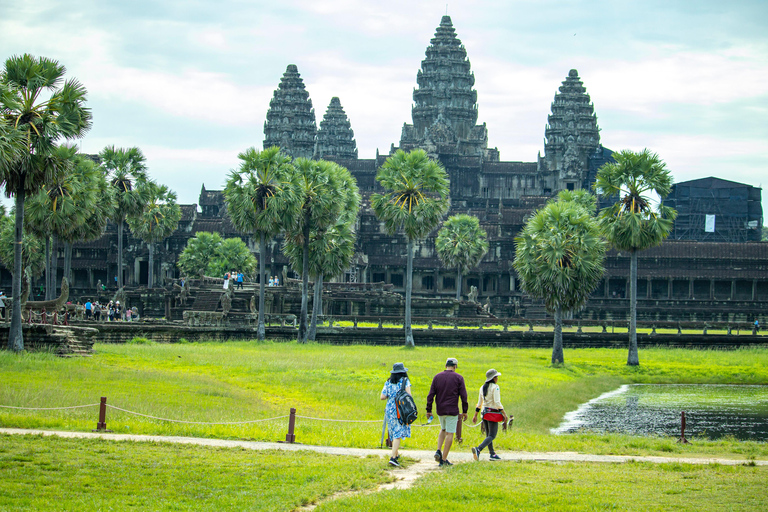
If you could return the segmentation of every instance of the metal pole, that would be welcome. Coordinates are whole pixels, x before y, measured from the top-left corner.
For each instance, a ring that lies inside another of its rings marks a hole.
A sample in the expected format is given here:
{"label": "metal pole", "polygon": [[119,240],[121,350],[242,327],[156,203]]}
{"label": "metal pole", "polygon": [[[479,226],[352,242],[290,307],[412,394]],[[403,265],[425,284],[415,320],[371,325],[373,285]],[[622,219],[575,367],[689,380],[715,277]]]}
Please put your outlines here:
{"label": "metal pole", "polygon": [[295,443],[295,438],[294,429],[295,431],[296,409],[291,407],[290,412],[288,432],[286,436],[286,443]]}

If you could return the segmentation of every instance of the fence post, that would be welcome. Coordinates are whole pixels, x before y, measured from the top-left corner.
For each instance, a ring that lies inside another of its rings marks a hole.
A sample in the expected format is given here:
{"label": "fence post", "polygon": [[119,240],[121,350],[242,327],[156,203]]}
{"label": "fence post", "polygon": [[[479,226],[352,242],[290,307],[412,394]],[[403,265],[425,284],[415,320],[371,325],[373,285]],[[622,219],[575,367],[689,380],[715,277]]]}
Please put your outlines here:
{"label": "fence post", "polygon": [[456,441],[460,444],[462,444],[463,440],[462,435],[462,418],[461,413],[458,418],[456,434]]}
{"label": "fence post", "polygon": [[681,413],[681,435],[679,441],[678,439],[678,443],[687,444],[689,444],[689,442],[685,437],[686,420],[685,413],[683,410]]}
{"label": "fence post", "polygon": [[286,436],[286,443],[295,443],[295,436],[294,432],[295,428],[296,412],[296,408],[290,408],[290,414],[289,421],[288,432]]}
{"label": "fence post", "polygon": [[113,432],[106,428],[106,409],[107,397],[101,397],[100,403],[99,414],[99,418],[96,429],[92,430],[95,432]]}

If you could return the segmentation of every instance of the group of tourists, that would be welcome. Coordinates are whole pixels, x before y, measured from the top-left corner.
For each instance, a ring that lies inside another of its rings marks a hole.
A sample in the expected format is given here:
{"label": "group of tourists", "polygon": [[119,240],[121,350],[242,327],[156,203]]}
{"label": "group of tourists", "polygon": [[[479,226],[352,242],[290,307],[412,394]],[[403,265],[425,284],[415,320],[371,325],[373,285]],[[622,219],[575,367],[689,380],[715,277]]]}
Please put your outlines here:
{"label": "group of tourists", "polygon": [[276,286],[280,286],[280,281],[278,276],[276,275],[274,276],[269,278],[268,286],[272,287]]}
{"label": "group of tourists", "polygon": [[120,301],[110,301],[104,305],[97,301],[91,302],[89,299],[84,305],[85,319],[99,321],[103,320],[110,321],[120,321],[124,320],[128,322],[138,320],[139,316],[138,308],[135,306],[132,308],[125,308],[121,306]]}
{"label": "group of tourists", "polygon": [[[428,423],[433,419],[433,402],[440,423],[435,460],[441,467],[453,465],[448,458],[457,429],[459,419],[466,421],[469,407],[466,387],[463,376],[457,373],[458,362],[456,358],[448,358],[445,365],[445,370],[434,376],[427,397],[426,410]],[[481,413],[482,428],[486,436],[480,445],[470,448],[475,461],[479,460],[481,454],[487,447],[490,461],[501,460],[492,443],[497,435],[500,422],[505,428],[510,419],[504,410],[501,400],[498,382],[501,373],[494,369],[488,369],[485,382],[480,388],[478,400],[472,422],[476,424]],[[411,396],[411,384],[404,363],[395,363],[389,377],[381,392],[380,400],[387,400],[385,417],[392,442],[392,449],[389,464],[399,468],[399,450],[402,439],[411,437],[411,426],[399,421],[395,397],[403,389]],[[459,408],[461,402],[461,413]]]}
{"label": "group of tourists", "polygon": [[244,274],[241,272],[232,271],[234,272],[227,272],[224,277],[223,288],[226,291],[229,287],[231,282],[235,289],[243,289],[244,279]]}

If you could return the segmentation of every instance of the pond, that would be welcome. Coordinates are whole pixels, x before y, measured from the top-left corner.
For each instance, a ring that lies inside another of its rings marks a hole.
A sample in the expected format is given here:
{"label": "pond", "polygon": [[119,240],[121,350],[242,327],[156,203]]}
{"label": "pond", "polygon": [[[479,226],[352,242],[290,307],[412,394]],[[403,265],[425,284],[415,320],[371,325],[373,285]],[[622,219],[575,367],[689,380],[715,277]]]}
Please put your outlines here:
{"label": "pond", "polygon": [[558,435],[580,431],[623,433],[633,435],[671,436],[680,437],[681,411],[686,413],[686,437],[704,437],[714,440],[729,435],[739,440],[768,441],[768,386],[754,385],[674,385],[635,384],[623,386],[581,405],[577,410],[566,414],[560,426],[552,431]]}

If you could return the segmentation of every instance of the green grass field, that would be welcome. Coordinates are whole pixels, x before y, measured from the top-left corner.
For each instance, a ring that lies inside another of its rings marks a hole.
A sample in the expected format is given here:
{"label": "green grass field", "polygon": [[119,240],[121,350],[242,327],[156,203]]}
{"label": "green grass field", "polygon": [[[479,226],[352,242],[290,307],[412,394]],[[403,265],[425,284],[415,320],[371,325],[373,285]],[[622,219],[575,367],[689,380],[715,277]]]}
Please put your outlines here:
{"label": "green grass field", "polygon": [[[547,349],[449,348],[422,347],[410,350],[399,347],[300,345],[293,342],[231,342],[194,344],[96,345],[93,358],[61,359],[45,353],[21,354],[0,352],[0,405],[27,407],[58,407],[97,403],[105,395],[111,405],[150,416],[200,423],[239,422],[286,416],[294,406],[300,416],[324,419],[354,419],[371,423],[340,423],[299,418],[295,432],[299,443],[370,448],[379,446],[384,403],[377,398],[393,362],[403,361],[409,369],[417,404],[423,409],[432,376],[441,370],[447,356],[457,357],[469,388],[471,410],[487,369],[493,367],[501,371],[502,401],[516,419],[510,433],[501,435],[496,444],[499,450],[558,451],[629,454],[730,455],[741,457],[768,457],[767,443],[698,440],[691,446],[679,446],[674,439],[590,434],[550,436],[549,429],[558,425],[564,414],[588,400],[627,382],[768,384],[768,348],[754,348],[731,351],[707,351],[672,349],[641,350],[641,367],[626,367],[624,350],[606,349],[565,350],[566,365],[557,369],[549,365],[550,353]],[[107,426],[118,433],[177,435],[269,441],[285,440],[287,419],[237,425],[213,425],[165,422],[108,409]],[[29,411],[0,408],[0,427],[89,430],[97,426],[97,407],[60,411]],[[431,449],[436,429],[415,428],[403,448]],[[464,437],[469,444],[480,438],[479,430],[466,428]]]}
{"label": "green grass field", "polygon": [[[61,359],[47,353],[0,353],[0,405],[43,408],[96,404],[103,395],[114,406],[148,415],[193,422],[237,422],[284,416],[295,406],[299,415],[327,419],[356,419],[372,423],[340,423],[298,418],[296,432],[298,443],[375,448],[379,445],[383,404],[377,397],[393,363],[401,360],[408,366],[417,403],[423,408],[431,377],[441,369],[447,356],[456,357],[470,389],[471,408],[488,367],[501,371],[502,401],[516,419],[510,433],[500,434],[495,444],[503,456],[505,450],[574,451],[600,454],[710,456],[744,459],[744,466],[627,463],[619,464],[472,463],[425,475],[411,489],[359,494],[393,478],[383,459],[328,456],[311,453],[259,452],[166,444],[75,440],[34,436],[0,436],[0,510],[291,510],[309,503],[321,503],[317,510],[390,510],[398,503],[411,510],[675,510],[765,510],[768,468],[749,466],[750,459],[768,459],[768,443],[694,439],[691,445],[678,445],[674,439],[603,434],[550,435],[549,429],[558,425],[564,413],[583,402],[626,383],[701,383],[768,384],[768,348],[754,348],[731,351],[660,349],[640,350],[641,367],[627,368],[625,350],[603,349],[565,350],[566,366],[551,368],[549,349],[396,347],[299,345],[294,342],[232,342],[228,343],[96,345],[93,358]],[[287,419],[237,425],[214,425],[168,422],[108,409],[107,426],[116,432],[275,441],[286,439]],[[88,431],[96,427],[98,407],[80,409],[33,411],[0,408],[0,426]],[[402,449],[434,449],[435,428],[415,428]],[[481,439],[477,429],[466,428],[464,445],[453,449],[464,451]],[[328,496],[348,492],[353,494],[327,501]]]}

